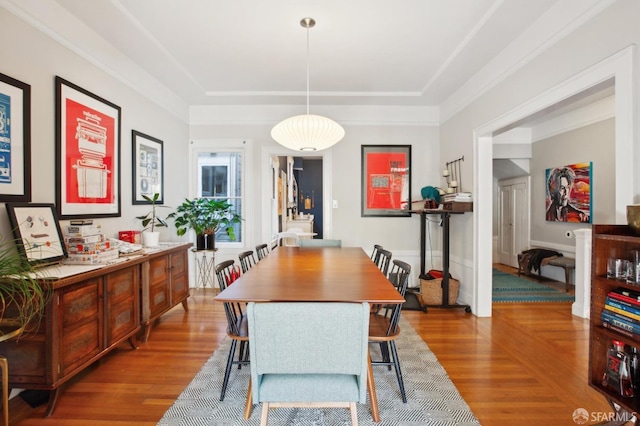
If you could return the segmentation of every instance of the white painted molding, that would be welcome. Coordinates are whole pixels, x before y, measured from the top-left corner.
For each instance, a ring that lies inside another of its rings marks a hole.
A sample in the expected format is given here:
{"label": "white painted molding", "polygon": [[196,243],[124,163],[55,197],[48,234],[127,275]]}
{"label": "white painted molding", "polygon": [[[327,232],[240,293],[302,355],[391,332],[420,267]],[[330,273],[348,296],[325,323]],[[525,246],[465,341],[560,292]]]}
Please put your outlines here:
{"label": "white painted molding", "polygon": [[574,231],[576,239],[576,267],[574,275],[575,289],[575,300],[572,306],[572,314],[576,316],[589,319],[590,315],[591,281],[591,265],[592,243],[592,229],[585,228]]}

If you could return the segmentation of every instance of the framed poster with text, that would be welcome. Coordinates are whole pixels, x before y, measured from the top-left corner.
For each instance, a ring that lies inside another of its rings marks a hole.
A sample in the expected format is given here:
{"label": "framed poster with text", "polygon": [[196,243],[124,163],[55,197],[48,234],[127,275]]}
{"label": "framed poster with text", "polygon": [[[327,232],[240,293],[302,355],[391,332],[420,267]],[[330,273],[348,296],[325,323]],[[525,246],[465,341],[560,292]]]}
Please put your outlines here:
{"label": "framed poster with text", "polygon": [[411,202],[411,145],[361,145],[361,152],[362,167],[361,172],[361,216],[378,216],[401,217],[410,216],[409,209]]}
{"label": "framed poster with text", "polygon": [[31,144],[30,101],[30,85],[0,73],[0,202],[26,202],[31,201],[31,175],[30,164],[31,160],[30,149]]}
{"label": "framed poster with text", "polygon": [[117,217],[121,216],[120,205],[120,143],[121,109],[112,103],[76,85],[56,76],[56,198],[59,217],[63,219],[102,217]]}

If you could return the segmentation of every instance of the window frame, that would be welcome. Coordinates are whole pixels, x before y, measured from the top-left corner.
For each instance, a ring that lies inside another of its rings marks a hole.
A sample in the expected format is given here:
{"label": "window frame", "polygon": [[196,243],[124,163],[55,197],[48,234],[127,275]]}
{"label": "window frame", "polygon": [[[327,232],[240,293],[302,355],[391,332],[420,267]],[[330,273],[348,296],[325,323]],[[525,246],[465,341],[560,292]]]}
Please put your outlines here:
{"label": "window frame", "polygon": [[241,185],[240,189],[241,193],[240,199],[242,208],[241,212],[242,222],[240,239],[236,235],[236,241],[231,242],[221,241],[216,241],[216,247],[220,249],[237,249],[249,246],[248,239],[250,234],[251,221],[248,214],[251,210],[251,200],[249,194],[250,189],[249,186],[252,178],[251,174],[252,142],[247,140],[194,140],[190,142],[189,191],[190,199],[201,197],[201,189],[199,180],[201,175],[198,165],[198,158],[201,153],[215,152],[218,153],[241,153]]}

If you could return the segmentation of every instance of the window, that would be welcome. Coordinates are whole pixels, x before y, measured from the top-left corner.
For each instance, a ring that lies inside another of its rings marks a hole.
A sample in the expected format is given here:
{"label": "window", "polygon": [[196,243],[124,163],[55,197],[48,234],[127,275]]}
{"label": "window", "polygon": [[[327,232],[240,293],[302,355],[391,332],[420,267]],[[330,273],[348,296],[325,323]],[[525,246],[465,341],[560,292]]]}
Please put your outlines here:
{"label": "window", "polygon": [[244,220],[234,226],[235,240],[231,240],[225,230],[219,230],[215,235],[216,243],[243,244],[245,236],[246,216],[244,208],[246,174],[244,165],[247,160],[246,142],[239,143],[215,141],[193,142],[193,150],[192,154],[195,161],[195,170],[192,170],[196,188],[195,189],[196,197],[202,197],[226,200]]}

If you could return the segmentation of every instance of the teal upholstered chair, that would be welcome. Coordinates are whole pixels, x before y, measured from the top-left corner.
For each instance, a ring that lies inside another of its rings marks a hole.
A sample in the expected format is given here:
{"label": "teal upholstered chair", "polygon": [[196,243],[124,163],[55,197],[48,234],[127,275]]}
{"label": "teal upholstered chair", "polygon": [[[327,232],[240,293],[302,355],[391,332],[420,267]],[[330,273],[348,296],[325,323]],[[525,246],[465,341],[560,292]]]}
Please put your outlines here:
{"label": "teal upholstered chair", "polygon": [[342,247],[342,241],[338,239],[300,239],[300,247]]}
{"label": "teal upholstered chair", "polygon": [[254,403],[263,403],[261,424],[266,425],[269,409],[276,407],[350,407],[352,424],[357,425],[356,403],[366,403],[368,356],[369,305],[365,303],[304,303],[300,302],[276,303],[251,303],[247,307],[249,327],[251,370],[251,396]]}

